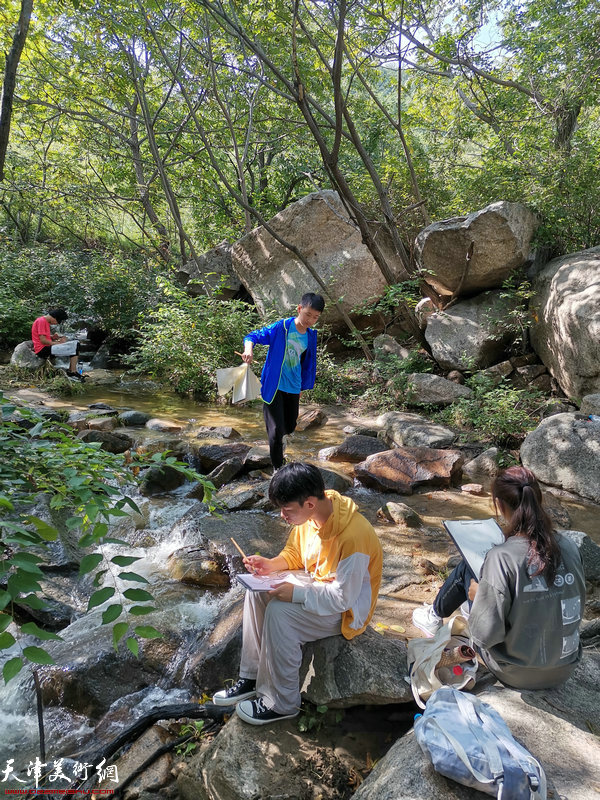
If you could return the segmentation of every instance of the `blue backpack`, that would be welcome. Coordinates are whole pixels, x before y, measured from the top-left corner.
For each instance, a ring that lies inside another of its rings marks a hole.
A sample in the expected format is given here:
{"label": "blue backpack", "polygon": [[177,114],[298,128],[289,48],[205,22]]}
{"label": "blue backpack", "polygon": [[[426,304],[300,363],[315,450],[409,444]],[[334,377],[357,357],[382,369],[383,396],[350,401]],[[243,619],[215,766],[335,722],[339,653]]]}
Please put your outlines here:
{"label": "blue backpack", "polygon": [[546,777],[543,769],[537,760],[521,745],[515,740],[503,719],[492,707],[473,696],[449,687],[443,687],[436,690],[429,699],[423,715],[416,720],[414,727],[416,739],[439,773],[464,785],[471,787],[502,800],[546,800]]}

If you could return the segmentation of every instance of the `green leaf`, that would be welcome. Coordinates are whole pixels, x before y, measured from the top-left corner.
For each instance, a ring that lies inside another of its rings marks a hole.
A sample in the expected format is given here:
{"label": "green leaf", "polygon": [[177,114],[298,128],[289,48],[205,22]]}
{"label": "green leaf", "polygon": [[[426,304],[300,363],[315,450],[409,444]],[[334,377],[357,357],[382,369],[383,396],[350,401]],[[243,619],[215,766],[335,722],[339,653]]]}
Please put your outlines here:
{"label": "green leaf", "polygon": [[42,432],[44,424],[42,420],[35,425],[28,431],[28,435],[31,437],[35,437],[37,436]]}
{"label": "green leaf", "polygon": [[72,516],[66,520],[65,524],[67,529],[71,530],[80,527],[83,522],[83,518],[79,516]]}
{"label": "green leaf", "polygon": [[100,522],[95,524],[92,532],[93,538],[97,541],[105,536],[108,531],[108,524]]}
{"label": "green leaf", "polygon": [[41,538],[47,541],[56,541],[58,537],[58,530],[40,518],[33,516],[28,516],[25,521],[29,524],[33,524],[36,529],[36,531]]}
{"label": "green leaf", "polygon": [[93,593],[90,598],[88,604],[88,611],[94,608],[101,605],[109,599],[114,595],[115,591],[114,587],[105,587]]}
{"label": "green leaf", "polygon": [[134,572],[120,572],[118,576],[121,579],[125,581],[135,581],[148,584],[150,582],[146,578]]}
{"label": "green leaf", "polygon": [[31,646],[23,648],[23,655],[31,662],[44,665],[54,665],[55,661],[47,651],[38,647]]}
{"label": "green leaf", "polygon": [[133,601],[153,601],[154,597],[148,592],[146,590],[129,588],[131,589],[127,589],[123,592],[124,596]]}
{"label": "green leaf", "polygon": [[22,557],[28,555],[19,552],[10,558],[5,564],[17,567],[27,573],[41,577],[45,577],[43,571],[35,564]]}
{"label": "green leaf", "polygon": [[41,591],[41,586],[31,575],[19,569],[15,574],[11,575],[7,582],[7,589],[13,598],[17,598],[20,593],[31,592],[37,592]]}
{"label": "green leaf", "polygon": [[100,570],[95,576],[93,582],[93,586],[96,587],[100,586],[102,582],[104,576],[109,571],[107,570]]}
{"label": "green leaf", "polygon": [[126,496],[123,499],[125,503],[129,505],[133,510],[139,514],[141,514],[141,512],[138,506],[130,497]]}
{"label": "green leaf", "polygon": [[137,658],[139,654],[139,645],[137,640],[133,637],[129,637],[126,642],[127,647]]}
{"label": "green leaf", "polygon": [[119,617],[124,607],[120,604],[112,604],[103,612],[102,617],[102,623],[103,625],[111,623]]}
{"label": "green leaf", "polygon": [[54,633],[46,631],[40,628],[32,621],[21,626],[21,631],[24,633],[33,635],[42,640],[56,640],[63,641],[63,638]]}
{"label": "green leaf", "polygon": [[113,629],[113,645],[116,651],[119,640],[126,634],[129,627],[128,623],[124,622],[116,624]]}
{"label": "green leaf", "polygon": [[3,677],[6,684],[14,677],[18,674],[24,665],[23,660],[19,657],[15,657],[6,662],[3,668]]}
{"label": "green leaf", "polygon": [[5,613],[0,613],[0,632],[4,631],[10,625],[14,618],[10,615]]}
{"label": "green leaf", "polygon": [[18,599],[18,605],[24,605],[29,607],[33,609],[39,610],[47,608],[46,604],[35,594],[30,594]]}
{"label": "green leaf", "polygon": [[0,495],[0,508],[5,508],[9,510],[14,510],[14,507],[10,500],[6,497],[2,495]]}
{"label": "green leaf", "polygon": [[12,597],[10,593],[0,588],[0,610],[5,608],[12,600]]}
{"label": "green leaf", "polygon": [[107,513],[111,516],[120,517],[125,517],[129,516],[128,512],[113,507],[113,508],[108,509]]}
{"label": "green leaf", "polygon": [[156,607],[148,606],[133,606],[129,609],[129,613],[135,616],[140,616],[149,614],[157,610]]}
{"label": "green leaf", "polygon": [[148,625],[145,626],[141,625],[135,627],[134,630],[135,633],[142,638],[151,639],[158,638],[162,638],[163,634],[152,626]]}
{"label": "green leaf", "polygon": [[111,559],[111,562],[116,564],[121,567],[128,566],[136,561],[141,559],[141,557],[126,556],[118,555]]}
{"label": "green leaf", "polygon": [[15,637],[11,634],[6,631],[0,634],[0,650],[6,649],[12,646],[16,641]]}
{"label": "green leaf", "polygon": [[83,557],[80,563],[79,572],[80,576],[87,574],[93,570],[101,563],[103,559],[103,555],[99,553],[93,553]]}

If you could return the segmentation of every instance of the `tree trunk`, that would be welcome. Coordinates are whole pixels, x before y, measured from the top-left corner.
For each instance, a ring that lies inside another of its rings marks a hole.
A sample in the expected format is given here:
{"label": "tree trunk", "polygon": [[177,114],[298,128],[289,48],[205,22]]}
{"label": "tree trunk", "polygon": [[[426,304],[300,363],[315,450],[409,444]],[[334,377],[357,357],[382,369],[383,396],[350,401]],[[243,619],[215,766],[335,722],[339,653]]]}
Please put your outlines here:
{"label": "tree trunk", "polygon": [[0,103],[0,181],[4,179],[4,168],[9,139],[17,70],[26,39],[33,7],[33,0],[22,0],[20,13],[11,48],[6,58],[2,96]]}

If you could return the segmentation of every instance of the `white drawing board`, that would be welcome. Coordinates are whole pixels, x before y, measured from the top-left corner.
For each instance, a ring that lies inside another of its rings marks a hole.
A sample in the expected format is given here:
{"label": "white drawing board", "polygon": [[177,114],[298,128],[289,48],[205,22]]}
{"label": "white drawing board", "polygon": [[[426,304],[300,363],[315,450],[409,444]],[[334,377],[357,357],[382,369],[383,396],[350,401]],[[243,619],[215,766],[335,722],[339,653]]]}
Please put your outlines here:
{"label": "white drawing board", "polygon": [[476,576],[479,577],[481,569],[486,553],[494,546],[504,543],[505,539],[502,530],[493,518],[481,520],[447,520],[443,522],[446,529],[458,548],[462,556],[467,562]]}

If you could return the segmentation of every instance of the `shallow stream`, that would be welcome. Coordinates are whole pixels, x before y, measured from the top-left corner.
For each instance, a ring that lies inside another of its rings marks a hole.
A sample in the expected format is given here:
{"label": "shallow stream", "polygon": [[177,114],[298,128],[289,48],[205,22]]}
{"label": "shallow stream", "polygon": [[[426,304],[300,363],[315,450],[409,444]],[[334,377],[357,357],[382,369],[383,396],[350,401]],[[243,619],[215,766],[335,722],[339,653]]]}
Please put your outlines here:
{"label": "shallow stream", "polygon": [[[119,664],[111,662],[106,653],[111,651],[108,627],[100,625],[100,609],[84,616],[88,588],[85,578],[72,586],[60,600],[73,607],[75,620],[60,633],[64,641],[47,643],[63,673],[73,672],[96,658],[103,681],[113,669],[111,709],[98,729],[93,727],[85,713],[75,710],[75,703],[48,706],[45,710],[47,760],[75,754],[84,762],[86,746],[96,749],[100,740],[109,740],[126,724],[153,707],[192,700],[189,690],[183,689],[186,661],[195,651],[204,631],[219,617],[220,610],[242,591],[238,587],[214,593],[181,584],[167,574],[166,563],[170,553],[193,542],[180,533],[174,534],[176,524],[197,501],[185,497],[190,485],[162,497],[138,498],[142,514],[120,523],[118,535],[137,544],[128,548],[111,546],[110,557],[117,552],[142,557],[135,569],[148,579],[160,610],[143,619],[145,623],[154,625],[177,642],[166,672],[156,685],[134,692],[126,682],[119,692]],[[19,392],[19,397],[32,403],[43,401],[47,406],[86,409],[93,402],[103,402],[118,408],[132,408],[175,421],[183,427],[181,437],[193,436],[193,425],[234,426],[247,442],[265,443],[265,435],[260,404],[249,408],[207,405],[166,393],[134,395],[104,387],[89,387],[85,395],[69,400],[52,399],[34,389]],[[32,674],[27,668],[6,687],[0,688],[0,768],[13,757],[15,770],[24,769],[38,754],[38,735]],[[445,491],[429,491],[398,499],[415,509],[428,527],[440,528],[442,518],[482,518],[493,514],[489,495],[477,496],[454,489]],[[318,449],[342,442],[344,426],[373,424],[374,419],[358,418],[345,408],[324,408],[329,421],[322,427],[294,434],[287,448],[287,458],[316,459]],[[559,504],[570,514],[570,528],[585,531],[600,545],[600,520],[597,506],[549,489],[548,501]],[[404,625],[414,604],[428,598],[427,594],[399,594],[384,600],[376,620],[386,622],[399,613]],[[376,510],[387,498],[368,489],[355,489],[352,494],[371,521],[376,521]],[[326,465],[352,475],[352,464]],[[2,651],[2,662],[16,654],[11,651]]]}

